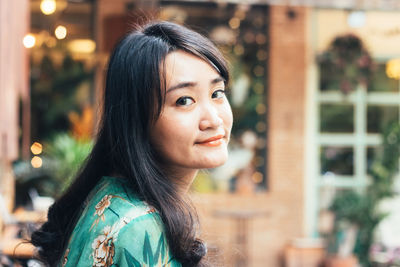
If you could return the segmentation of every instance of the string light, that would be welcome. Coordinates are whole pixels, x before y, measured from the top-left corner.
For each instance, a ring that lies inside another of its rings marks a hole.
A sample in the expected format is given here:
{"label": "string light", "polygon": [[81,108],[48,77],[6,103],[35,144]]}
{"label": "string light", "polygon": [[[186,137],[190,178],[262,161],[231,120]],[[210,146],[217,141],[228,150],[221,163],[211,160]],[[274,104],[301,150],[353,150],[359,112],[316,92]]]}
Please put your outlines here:
{"label": "string light", "polygon": [[264,67],[259,65],[257,65],[254,69],[253,71],[256,76],[259,77],[263,75],[264,75]]}
{"label": "string light", "polygon": [[42,0],[40,6],[40,8],[43,14],[48,15],[53,14],[55,12],[56,8],[56,1],[54,0]]}
{"label": "string light", "polygon": [[258,183],[262,182],[263,178],[263,174],[260,172],[255,172],[254,174],[253,172],[252,179],[254,183]]}
{"label": "string light", "polygon": [[87,39],[79,39],[69,42],[68,47],[68,48],[71,52],[78,53],[92,53],[94,52],[96,48],[96,44],[93,40]]}
{"label": "string light", "polygon": [[235,45],[234,48],[234,52],[235,54],[240,56],[241,55],[244,53],[244,47],[242,45],[238,44],[239,45]]}
{"label": "string light", "polygon": [[27,48],[31,48],[35,45],[36,41],[36,38],[31,34],[27,34],[23,39],[23,45]]}
{"label": "string light", "polygon": [[257,94],[263,94],[264,90],[264,85],[262,83],[258,82],[254,84],[253,89]]}
{"label": "string light", "polygon": [[257,34],[256,37],[256,43],[260,45],[262,45],[266,43],[267,39],[266,35],[262,34]]}
{"label": "string light", "polygon": [[38,156],[34,156],[31,161],[31,164],[33,168],[40,168],[42,165],[42,159]]}
{"label": "string light", "polygon": [[267,59],[268,55],[268,53],[264,50],[258,50],[256,55],[258,60],[260,61],[265,60]]}
{"label": "string light", "polygon": [[57,43],[57,42],[56,38],[52,37],[48,37],[45,42],[46,46],[50,48],[55,47]]}
{"label": "string light", "polygon": [[389,60],[386,64],[386,74],[389,78],[396,79],[400,79],[400,59],[391,59],[393,60]]}
{"label": "string light", "polygon": [[260,103],[258,104],[257,104],[256,108],[256,112],[261,115],[262,114],[266,113],[266,106],[264,104]]}
{"label": "string light", "polygon": [[42,144],[38,143],[39,142],[34,142],[31,147],[31,149],[30,147],[32,153],[36,155],[38,155],[42,153]]}
{"label": "string light", "polygon": [[234,17],[229,20],[229,25],[232,29],[236,29],[239,28],[240,24],[240,19],[238,18]]}
{"label": "string light", "polygon": [[56,38],[60,40],[65,38],[67,35],[67,30],[65,26],[60,25],[58,26],[57,26],[55,30],[55,34]]}
{"label": "string light", "polygon": [[259,132],[264,132],[266,129],[266,125],[265,123],[260,121],[260,123],[259,121],[256,125],[256,130]]}

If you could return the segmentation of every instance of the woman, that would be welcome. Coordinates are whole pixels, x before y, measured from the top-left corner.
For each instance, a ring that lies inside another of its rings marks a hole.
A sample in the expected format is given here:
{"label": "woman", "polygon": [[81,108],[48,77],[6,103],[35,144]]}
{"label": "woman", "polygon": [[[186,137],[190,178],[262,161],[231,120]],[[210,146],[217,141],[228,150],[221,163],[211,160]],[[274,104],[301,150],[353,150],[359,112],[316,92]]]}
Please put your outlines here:
{"label": "woman", "polygon": [[167,22],[159,22],[149,24],[127,35],[116,47],[109,62],[106,82],[102,120],[93,150],[74,182],[59,200],[49,209],[47,222],[32,235],[32,243],[39,248],[39,257],[50,266],[201,266],[206,264],[201,260],[206,253],[206,247],[198,237],[197,215],[185,199],[186,192],[199,169],[217,167],[227,160],[227,146],[232,125],[232,113],[225,95],[225,88],[229,78],[226,63],[221,54],[208,39],[182,26]]}

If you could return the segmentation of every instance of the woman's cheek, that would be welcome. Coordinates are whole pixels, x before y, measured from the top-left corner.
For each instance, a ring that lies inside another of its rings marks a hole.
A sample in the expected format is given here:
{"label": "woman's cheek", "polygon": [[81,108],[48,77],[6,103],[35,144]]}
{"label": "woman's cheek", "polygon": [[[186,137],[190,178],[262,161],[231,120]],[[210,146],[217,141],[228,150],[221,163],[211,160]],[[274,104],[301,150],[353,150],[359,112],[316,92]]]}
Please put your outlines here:
{"label": "woman's cheek", "polygon": [[224,113],[224,119],[223,117],[224,123],[226,128],[229,129],[229,133],[231,131],[233,123],[233,115],[231,107],[229,103],[227,101],[225,106]]}

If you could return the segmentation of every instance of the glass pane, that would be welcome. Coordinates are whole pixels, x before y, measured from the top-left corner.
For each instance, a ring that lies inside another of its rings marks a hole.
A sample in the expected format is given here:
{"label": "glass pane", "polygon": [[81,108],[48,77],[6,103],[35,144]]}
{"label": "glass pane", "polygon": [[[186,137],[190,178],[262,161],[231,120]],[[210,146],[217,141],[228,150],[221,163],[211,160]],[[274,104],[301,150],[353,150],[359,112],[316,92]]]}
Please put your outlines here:
{"label": "glass pane", "polygon": [[368,147],[367,150],[367,174],[371,174],[371,169],[375,160],[377,160],[380,155],[381,157],[382,149],[378,147]]}
{"label": "glass pane", "polygon": [[396,79],[389,78],[386,74],[386,64],[384,63],[377,63],[376,65],[376,69],[373,75],[369,85],[368,87],[368,91],[373,92],[394,92],[398,91],[399,83]]}
{"label": "glass pane", "polygon": [[[367,174],[371,175],[372,173],[372,168],[375,162],[381,160],[383,156],[384,151],[382,146],[378,146],[380,147],[368,147],[367,150]],[[398,168],[398,164],[395,165],[397,165],[396,168]]]}
{"label": "glass pane", "polygon": [[322,209],[328,209],[332,205],[334,200],[336,196],[345,194],[353,192],[354,190],[350,188],[346,188],[331,186],[321,186],[319,190],[319,208]]}
{"label": "glass pane", "polygon": [[340,86],[340,81],[336,79],[336,75],[333,74],[337,72],[337,69],[329,64],[320,63],[319,68],[320,66],[320,74],[319,87],[321,91],[326,91],[339,90]]}
{"label": "glass pane", "polygon": [[354,175],[354,165],[353,160],[354,156],[354,152],[352,147],[321,147],[320,153],[321,173],[322,175],[326,175],[329,172],[339,175]]}
{"label": "glass pane", "polygon": [[387,125],[394,121],[398,121],[399,119],[399,107],[397,106],[368,106],[367,109],[367,132],[370,133],[382,133],[382,132]]}
{"label": "glass pane", "polygon": [[339,104],[320,104],[320,131],[327,133],[352,133],[354,130],[354,109],[353,105]]}

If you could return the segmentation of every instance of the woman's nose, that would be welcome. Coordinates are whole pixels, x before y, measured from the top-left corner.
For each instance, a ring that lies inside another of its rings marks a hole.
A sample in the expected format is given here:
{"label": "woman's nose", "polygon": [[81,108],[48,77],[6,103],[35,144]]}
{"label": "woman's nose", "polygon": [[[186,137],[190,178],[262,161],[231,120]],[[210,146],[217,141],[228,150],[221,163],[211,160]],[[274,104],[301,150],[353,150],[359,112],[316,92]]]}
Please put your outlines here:
{"label": "woman's nose", "polygon": [[200,130],[205,130],[209,128],[216,128],[220,127],[223,123],[223,119],[220,117],[218,112],[216,108],[212,106],[207,106],[209,107],[205,107],[204,110],[202,118],[199,126]]}

